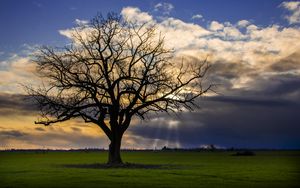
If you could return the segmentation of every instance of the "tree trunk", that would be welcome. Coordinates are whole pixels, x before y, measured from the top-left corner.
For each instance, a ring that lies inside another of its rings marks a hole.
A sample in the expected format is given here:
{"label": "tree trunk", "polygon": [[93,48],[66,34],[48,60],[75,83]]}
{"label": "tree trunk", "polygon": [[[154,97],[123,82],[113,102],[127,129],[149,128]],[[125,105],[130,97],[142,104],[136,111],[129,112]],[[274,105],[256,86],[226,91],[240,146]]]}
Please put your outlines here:
{"label": "tree trunk", "polygon": [[122,135],[118,134],[115,134],[113,137],[109,146],[109,156],[107,164],[110,165],[114,166],[121,165],[123,164],[120,153],[121,143]]}

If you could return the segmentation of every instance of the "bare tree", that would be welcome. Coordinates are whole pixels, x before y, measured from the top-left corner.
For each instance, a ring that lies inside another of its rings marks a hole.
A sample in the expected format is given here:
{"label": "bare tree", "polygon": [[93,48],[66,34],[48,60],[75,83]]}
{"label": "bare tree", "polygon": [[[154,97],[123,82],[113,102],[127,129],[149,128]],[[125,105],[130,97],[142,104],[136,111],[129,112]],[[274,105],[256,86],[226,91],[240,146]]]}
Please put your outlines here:
{"label": "bare tree", "polygon": [[86,25],[79,25],[70,31],[72,43],[63,48],[41,47],[35,57],[38,75],[47,82],[37,89],[32,87],[28,89],[29,94],[36,99],[41,111],[41,119],[35,123],[47,125],[68,120],[75,118],[81,118],[86,122],[91,122],[98,125],[110,140],[108,164],[114,165],[122,164],[120,153],[121,141],[123,135],[129,126],[134,115],[144,119],[149,113],[162,112],[179,112],[183,110],[193,110],[197,105],[194,100],[211,89],[211,85],[203,88],[202,83],[209,67],[208,62],[184,62],[175,60],[173,51],[164,48],[164,40],[158,32],[154,25],[129,22],[115,14],[111,13],[107,17],[97,16]]}

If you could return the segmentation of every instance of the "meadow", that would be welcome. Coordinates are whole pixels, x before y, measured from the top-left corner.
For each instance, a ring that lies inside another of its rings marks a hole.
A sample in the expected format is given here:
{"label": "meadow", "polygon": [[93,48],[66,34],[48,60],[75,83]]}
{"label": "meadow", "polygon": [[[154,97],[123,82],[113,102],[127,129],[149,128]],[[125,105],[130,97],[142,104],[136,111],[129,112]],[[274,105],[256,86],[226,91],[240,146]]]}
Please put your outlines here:
{"label": "meadow", "polygon": [[141,164],[147,164],[148,166],[139,165],[128,168],[105,168],[105,165],[100,165],[106,162],[107,158],[107,152],[103,151],[85,152],[0,152],[0,187],[110,187],[273,187],[299,187],[300,183],[300,151],[256,151],[256,156],[231,156],[236,152],[222,151],[218,151],[212,152],[208,151],[198,152],[176,151],[136,151],[132,152],[128,151],[122,153],[123,160],[130,163]]}

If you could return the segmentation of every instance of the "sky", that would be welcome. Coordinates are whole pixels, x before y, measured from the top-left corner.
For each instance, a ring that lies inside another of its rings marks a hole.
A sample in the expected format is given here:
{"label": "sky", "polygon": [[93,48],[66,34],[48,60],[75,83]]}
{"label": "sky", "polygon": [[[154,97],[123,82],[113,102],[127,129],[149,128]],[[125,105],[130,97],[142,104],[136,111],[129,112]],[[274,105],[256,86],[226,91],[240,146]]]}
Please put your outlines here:
{"label": "sky", "polygon": [[201,97],[197,102],[202,107],[192,112],[184,112],[178,117],[161,113],[150,120],[142,121],[135,118],[123,139],[122,148],[160,148],[164,146],[173,147],[201,147],[211,143],[223,148],[255,148],[300,149],[300,5],[300,1],[264,0],[241,1],[237,0],[220,0],[152,1],[114,0],[108,1],[84,0],[29,0],[25,1],[9,0],[0,0],[0,128],[0,149],[24,149],[43,148],[58,149],[81,148],[107,148],[109,141],[96,125],[85,123],[78,119],[46,127],[34,124],[39,112],[30,101],[26,100],[26,94],[21,84],[37,84],[34,65],[31,59],[35,48],[44,45],[60,47],[70,42],[70,29],[78,23],[86,22],[98,13],[106,14],[113,11],[130,20],[142,23],[156,23],[158,29],[165,37],[165,47],[175,50],[177,56],[198,58],[200,60],[208,56],[212,67],[207,78],[218,85],[216,94]]}

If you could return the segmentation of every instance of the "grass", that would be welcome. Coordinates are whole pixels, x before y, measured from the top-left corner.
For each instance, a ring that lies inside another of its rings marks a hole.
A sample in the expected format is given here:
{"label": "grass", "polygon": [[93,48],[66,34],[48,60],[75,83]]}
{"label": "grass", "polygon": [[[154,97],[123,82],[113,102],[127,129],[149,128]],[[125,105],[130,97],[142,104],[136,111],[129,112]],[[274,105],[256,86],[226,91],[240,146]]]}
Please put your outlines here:
{"label": "grass", "polygon": [[300,151],[258,151],[255,156],[230,156],[235,152],[145,152],[142,151],[138,152],[122,152],[123,160],[130,163],[145,164],[160,168],[101,168],[101,163],[105,163],[107,159],[107,152],[49,152],[45,153],[27,152],[0,152],[0,187],[109,187],[273,187],[299,187],[300,183]]}

